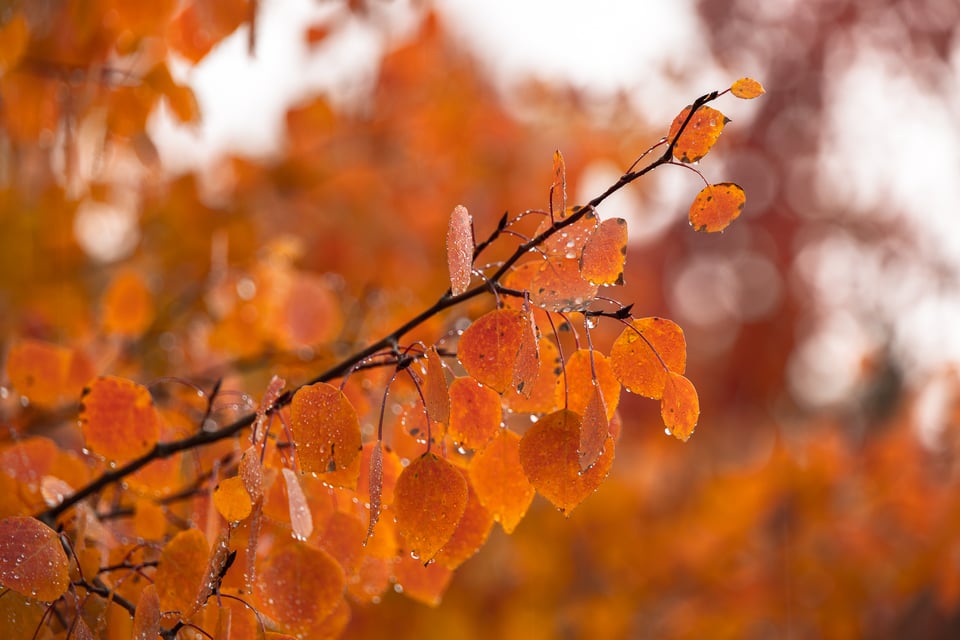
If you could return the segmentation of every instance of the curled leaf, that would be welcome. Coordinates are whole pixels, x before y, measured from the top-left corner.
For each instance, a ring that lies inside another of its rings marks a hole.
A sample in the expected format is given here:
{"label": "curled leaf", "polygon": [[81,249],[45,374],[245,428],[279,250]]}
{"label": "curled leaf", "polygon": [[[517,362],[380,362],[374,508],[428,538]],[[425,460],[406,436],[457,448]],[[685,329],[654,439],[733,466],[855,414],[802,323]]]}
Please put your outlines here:
{"label": "curled leaf", "polygon": [[427,410],[431,421],[445,424],[449,423],[450,404],[447,381],[441,360],[435,348],[430,348],[426,354],[427,368],[426,381],[424,387],[424,394]]}
{"label": "curled leaf", "polygon": [[550,212],[553,218],[558,219],[564,217],[566,210],[566,187],[565,164],[564,159],[560,151],[556,150],[553,156],[553,170],[554,178],[550,190]]}
{"label": "curled leaf", "polygon": [[718,232],[723,230],[740,215],[745,204],[746,197],[743,189],[735,183],[717,183],[703,188],[696,197],[689,210],[689,221],[695,230],[703,232]]}
{"label": "curled leaf", "polygon": [[460,295],[468,289],[471,281],[473,256],[475,245],[472,217],[466,208],[458,204],[454,209],[450,218],[447,236],[447,256],[452,296]]}
{"label": "curled leaf", "polygon": [[752,99],[760,96],[764,94],[765,90],[760,82],[748,77],[743,77],[734,82],[730,89],[735,97],[743,99]]}

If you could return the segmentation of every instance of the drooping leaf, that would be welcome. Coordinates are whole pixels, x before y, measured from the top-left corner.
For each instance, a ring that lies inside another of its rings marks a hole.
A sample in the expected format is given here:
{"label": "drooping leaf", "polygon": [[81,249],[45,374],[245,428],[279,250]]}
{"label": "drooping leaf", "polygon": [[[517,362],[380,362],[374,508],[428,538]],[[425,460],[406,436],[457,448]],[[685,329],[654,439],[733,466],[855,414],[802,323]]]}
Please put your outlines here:
{"label": "drooping leaf", "polygon": [[491,388],[483,386],[471,377],[466,376],[455,378],[449,389],[450,413],[449,433],[455,441],[470,449],[481,449],[497,434],[502,418],[501,399],[499,394]]}
{"label": "drooping leaf", "polygon": [[518,311],[509,309],[495,309],[479,317],[465,330],[460,338],[458,350],[458,358],[468,373],[479,382],[492,388],[502,394],[513,380],[514,368],[524,332],[529,330],[528,321],[525,315]]}
{"label": "drooping leaf", "polygon": [[251,445],[243,453],[239,464],[238,475],[242,481],[244,487],[250,498],[253,503],[258,503],[262,501],[263,497],[263,466],[255,446]]}
{"label": "drooping leaf", "polygon": [[555,404],[559,407],[565,406],[572,411],[583,416],[594,394],[593,384],[596,380],[600,385],[606,410],[606,419],[611,418],[619,404],[621,386],[614,372],[609,359],[601,353],[585,349],[579,349],[568,357],[563,374],[557,380],[555,388]]}
{"label": "drooping leaf", "polygon": [[665,425],[672,435],[683,441],[687,441],[694,431],[699,417],[699,399],[695,388],[691,382],[682,375],[671,371],[665,385],[661,402],[661,415]]}
{"label": "drooping leaf", "polygon": [[203,532],[195,528],[191,528],[179,532],[163,547],[157,567],[154,582],[162,611],[177,611],[181,616],[185,616],[194,609],[207,569],[209,554],[209,547]]}
{"label": "drooping leaf", "polygon": [[682,329],[670,320],[656,317],[634,319],[631,324],[623,330],[611,348],[610,360],[614,373],[624,387],[630,391],[654,399],[661,399],[667,378],[667,370],[682,374],[685,370],[686,358],[686,345]]}
{"label": "drooping leaf", "polygon": [[351,403],[341,390],[329,384],[322,382],[300,388],[295,394],[290,406],[291,429],[297,446],[297,455],[302,471],[324,474],[347,468],[358,458],[361,448],[361,436],[358,416]]}
{"label": "drooping leaf", "polygon": [[467,483],[459,469],[450,462],[429,451],[413,461],[401,472],[396,484],[394,506],[398,531],[409,546],[409,550],[423,562],[431,560],[445,543],[451,538],[466,507],[468,495]]}
{"label": "drooping leaf", "polygon": [[485,448],[474,455],[470,462],[468,470],[471,485],[479,501],[508,534],[512,533],[525,514],[535,495],[535,489],[528,480],[521,465],[519,453],[520,436],[508,429],[501,429],[496,438]]}
{"label": "drooping leaf", "polygon": [[[707,154],[720,136],[724,127],[729,121],[722,113],[708,106],[702,106],[694,114],[673,148],[673,155],[679,161],[687,163],[697,162]],[[691,108],[689,105],[681,111],[674,120],[668,134],[668,139],[673,140],[686,120]]]}
{"label": "drooping leaf", "polygon": [[213,493],[213,501],[219,513],[229,522],[234,522],[242,520],[248,517],[252,510],[252,501],[242,479],[238,476],[233,476],[220,481]]}
{"label": "drooping leaf", "polygon": [[381,441],[377,441],[370,455],[368,479],[369,513],[367,533],[364,542],[364,546],[372,536],[381,513],[382,502],[381,504],[383,481],[383,454]]}
{"label": "drooping leaf", "polygon": [[743,77],[734,82],[731,87],[731,91],[735,97],[743,99],[752,99],[760,96],[764,94],[765,90],[760,82],[754,79],[747,77]]}
{"label": "drooping leaf", "polygon": [[160,421],[149,392],[146,388],[130,380],[112,376],[102,376],[93,381],[83,394],[80,413],[80,425],[88,448],[107,459],[125,461],[144,454],[156,445],[160,431]]}
{"label": "drooping leaf", "polygon": [[519,444],[519,456],[525,475],[538,492],[563,512],[567,514],[595,490],[607,475],[612,464],[614,451],[613,439],[608,437],[603,448],[603,452],[588,470],[581,472],[579,451],[582,421],[580,416],[568,410],[561,410],[543,417],[524,434]]}
{"label": "drooping leaf", "polygon": [[452,536],[436,555],[436,562],[453,570],[475,554],[487,540],[494,521],[492,516],[481,504],[475,492],[468,482],[468,498],[464,512]]}
{"label": "drooping leaf", "polygon": [[321,622],[339,606],[344,592],[345,580],[342,568],[327,552],[287,537],[277,542],[260,566],[255,590],[261,610],[285,630],[301,634]]}
{"label": "drooping leaf", "polygon": [[591,382],[590,386],[591,390],[590,399],[584,410],[583,414],[580,438],[580,443],[578,450],[580,469],[584,471],[594,464],[601,454],[609,435],[609,424],[610,420],[604,399],[603,392],[599,383]]}
{"label": "drooping leaf", "polygon": [[628,235],[626,221],[621,218],[610,218],[603,221],[596,230],[587,240],[583,248],[580,263],[581,274],[584,279],[596,285],[622,285],[627,248]]}
{"label": "drooping leaf", "polygon": [[65,593],[69,585],[69,563],[60,539],[55,531],[35,518],[24,516],[13,516],[0,520],[0,585],[28,597],[43,601],[54,601]]}
{"label": "drooping leaf", "polygon": [[746,200],[745,192],[740,186],[734,183],[718,183],[704,187],[697,195],[689,210],[689,221],[695,230],[703,232],[718,232],[723,230],[741,214]]}
{"label": "drooping leaf", "polygon": [[471,281],[472,273],[473,254],[475,246],[472,217],[466,208],[461,205],[457,205],[452,212],[449,223],[447,237],[447,256],[452,296],[460,295],[468,289]]}
{"label": "drooping leaf", "polygon": [[309,504],[296,472],[285,467],[281,470],[286,487],[290,521],[294,537],[300,540],[306,540],[313,531],[313,519]]}
{"label": "drooping leaf", "polygon": [[160,632],[161,613],[160,602],[155,585],[150,584],[144,587],[138,600],[133,622],[133,631],[132,636],[133,640],[156,640]]}
{"label": "drooping leaf", "polygon": [[358,495],[367,495],[369,500],[370,515],[368,527],[368,538],[373,535],[374,528],[379,520],[382,506],[393,503],[396,481],[402,469],[400,461],[395,452],[384,447],[383,442],[374,441],[364,444],[362,456],[361,471],[358,482],[357,491]]}
{"label": "drooping leaf", "polygon": [[450,404],[446,375],[440,358],[435,348],[431,348],[427,352],[426,358],[427,364],[427,371],[424,389],[424,395],[429,416],[432,421],[445,424],[449,424]]}
{"label": "drooping leaf", "polygon": [[537,376],[532,387],[524,389],[524,393],[519,393],[514,389],[509,390],[503,395],[504,406],[512,412],[537,413],[549,413],[560,407],[555,400],[555,390],[557,381],[562,371],[557,345],[551,340],[544,337],[538,341],[540,359]]}
{"label": "drooping leaf", "polygon": [[524,331],[521,335],[521,341],[515,365],[513,378],[510,389],[528,398],[532,393],[535,382],[539,374],[540,357],[537,327],[529,302],[525,299],[521,310],[526,316],[529,329]]}
{"label": "drooping leaf", "polygon": [[565,163],[564,159],[560,151],[556,150],[553,155],[553,173],[554,177],[550,190],[550,212],[553,218],[558,219],[565,216],[566,208],[566,186]]}
{"label": "drooping leaf", "polygon": [[593,300],[598,292],[598,286],[587,281],[581,275],[578,256],[574,258],[556,257],[545,259],[530,284],[530,299],[533,304],[548,311],[563,312],[584,310]]}

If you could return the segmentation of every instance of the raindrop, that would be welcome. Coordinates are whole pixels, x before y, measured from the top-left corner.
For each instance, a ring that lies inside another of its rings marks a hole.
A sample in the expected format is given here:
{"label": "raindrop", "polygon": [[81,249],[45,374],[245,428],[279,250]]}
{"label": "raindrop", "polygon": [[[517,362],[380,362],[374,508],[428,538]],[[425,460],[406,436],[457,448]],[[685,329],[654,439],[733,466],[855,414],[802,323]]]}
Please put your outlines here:
{"label": "raindrop", "polygon": [[24,395],[20,395],[20,403],[22,407],[27,407],[30,405],[30,401],[28,397]]}
{"label": "raindrop", "polygon": [[667,436],[671,436],[672,434],[671,430],[668,428],[664,428],[664,431]]}
{"label": "raindrop", "polygon": [[538,422],[539,418],[538,416],[534,414],[529,414],[529,419],[531,423],[535,423]]}
{"label": "raindrop", "polygon": [[374,604],[378,604],[382,601],[381,600],[380,596],[374,596],[371,598],[371,602]]}
{"label": "raindrop", "polygon": [[466,455],[468,450],[461,445],[456,447],[456,449],[458,453],[462,455]]}
{"label": "raindrop", "polygon": [[419,560],[420,558],[419,554],[415,551],[411,551],[410,553],[410,557],[414,560]]}
{"label": "raindrop", "polygon": [[394,591],[397,593],[403,593],[404,590],[401,584],[397,583],[395,584],[394,585]]}

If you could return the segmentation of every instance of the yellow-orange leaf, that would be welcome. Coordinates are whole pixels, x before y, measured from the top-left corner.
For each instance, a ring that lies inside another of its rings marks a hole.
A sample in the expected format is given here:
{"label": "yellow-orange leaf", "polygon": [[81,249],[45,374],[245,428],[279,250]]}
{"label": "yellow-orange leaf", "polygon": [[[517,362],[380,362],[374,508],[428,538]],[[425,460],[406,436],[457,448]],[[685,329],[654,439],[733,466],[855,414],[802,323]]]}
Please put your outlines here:
{"label": "yellow-orange leaf", "polygon": [[594,380],[599,383],[606,408],[606,419],[610,419],[618,406],[621,387],[608,358],[601,353],[585,349],[579,349],[570,356],[565,364],[564,373],[556,382],[555,391],[555,402],[558,407],[565,407],[578,414],[583,416],[594,394]]}
{"label": "yellow-orange leaf", "polygon": [[45,601],[52,601],[64,594],[70,584],[68,559],[56,532],[35,518],[24,516],[14,516],[0,520],[0,585],[30,598]]}
{"label": "yellow-orange leaf", "polygon": [[620,285],[624,283],[623,276],[628,243],[627,222],[621,218],[610,218],[602,222],[593,234],[589,237],[584,246],[580,262],[581,276],[589,282],[599,285]]}
{"label": "yellow-orange leaf", "polygon": [[130,380],[111,376],[104,376],[93,381],[83,394],[80,413],[80,425],[88,448],[100,455],[112,460],[125,461],[144,454],[156,444],[160,431],[160,421],[149,392],[146,388]]}
{"label": "yellow-orange leaf", "polygon": [[431,560],[439,550],[452,536],[465,510],[468,497],[467,483],[460,470],[448,461],[430,452],[412,461],[401,473],[396,482],[394,506],[398,530],[409,546],[409,550],[423,562]]}
{"label": "yellow-orange leaf", "polygon": [[454,380],[449,389],[450,407],[450,419],[448,431],[455,441],[470,449],[481,449],[497,434],[502,418],[501,400],[499,394],[492,389],[481,385],[471,377],[459,377]]}
{"label": "yellow-orange leaf", "polygon": [[525,298],[522,311],[526,316],[528,329],[523,331],[515,365],[511,388],[528,399],[532,393],[534,384],[539,374],[540,355],[537,332],[537,326],[529,302]]}
{"label": "yellow-orange leaf", "polygon": [[334,386],[322,382],[303,387],[296,392],[290,405],[291,428],[297,447],[297,454],[301,470],[305,472],[326,473],[349,467],[358,457],[362,446],[359,419],[352,405],[344,393]]}
{"label": "yellow-orange leaf", "polygon": [[452,570],[474,555],[486,541],[494,521],[491,515],[480,502],[475,492],[468,483],[468,498],[465,510],[452,536],[436,555],[436,561]]}
{"label": "yellow-orange leaf", "polygon": [[115,275],[105,293],[102,302],[102,326],[106,333],[126,338],[136,338],[143,334],[153,321],[155,313],[153,296],[141,272],[130,269],[121,271]]}
{"label": "yellow-orange leaf", "polygon": [[248,517],[252,510],[252,502],[251,497],[244,485],[243,479],[237,475],[225,479],[220,482],[214,491],[213,496],[214,505],[222,516],[229,522],[234,522],[242,520]]}
{"label": "yellow-orange leaf", "polygon": [[156,640],[160,631],[161,612],[160,604],[155,585],[149,584],[143,588],[138,601],[134,618],[132,636],[133,640]]}
{"label": "yellow-orange leaf", "polygon": [[452,295],[456,296],[465,292],[469,287],[472,275],[473,254],[475,245],[472,218],[467,209],[461,205],[457,205],[452,212],[449,223],[447,237],[447,256]]}
{"label": "yellow-orange leaf", "polygon": [[612,346],[610,360],[614,373],[622,385],[630,391],[654,399],[660,399],[667,379],[667,370],[682,374],[685,370],[686,358],[686,345],[682,329],[670,320],[656,317],[634,319],[631,324],[623,330]]}
{"label": "yellow-orange leaf", "polygon": [[460,338],[458,350],[458,356],[466,371],[479,382],[490,387],[502,394],[511,384],[514,374],[514,368],[524,332],[529,330],[529,320],[522,312],[509,309],[495,309],[481,316],[466,329]]}
{"label": "yellow-orange leaf", "polygon": [[[564,257],[570,259],[579,259],[585,244],[598,227],[599,222],[595,210],[589,209],[575,222],[564,227],[554,233],[542,243],[541,248],[548,256],[557,257]],[[545,219],[541,223],[536,231],[536,236],[548,230],[552,224],[551,220]],[[581,207],[575,207],[571,210],[570,215],[579,211]]]}
{"label": "yellow-orange leaf", "polygon": [[519,452],[520,436],[508,429],[501,429],[497,437],[483,450],[474,455],[470,462],[468,471],[471,485],[479,501],[500,524],[506,533],[512,533],[525,514],[535,495],[535,490],[526,477],[520,462]]}
{"label": "yellow-orange leaf", "polygon": [[594,464],[601,454],[609,434],[609,418],[600,384],[596,383],[591,383],[590,399],[583,413],[580,441],[578,450],[580,469],[584,471]]}
{"label": "yellow-orange leaf", "polygon": [[441,360],[435,348],[430,348],[426,354],[427,368],[426,379],[424,387],[424,396],[429,416],[432,421],[447,424],[450,417],[450,401],[446,376]]}
{"label": "yellow-orange leaf", "polygon": [[538,342],[540,357],[538,373],[531,388],[524,387],[522,394],[513,389],[504,394],[504,406],[509,410],[515,412],[538,413],[548,413],[558,408],[555,398],[555,388],[558,377],[562,371],[557,347],[553,341],[547,338],[541,338]]}
{"label": "yellow-orange leaf", "polygon": [[695,429],[699,416],[699,402],[698,395],[694,386],[688,379],[678,373],[670,372],[661,401],[661,415],[665,425],[674,436],[683,441],[687,441]]}
{"label": "yellow-orange leaf", "polygon": [[579,453],[582,422],[580,416],[568,410],[561,410],[541,418],[522,438],[519,445],[519,457],[526,476],[537,491],[563,512],[568,513],[597,488],[606,476],[612,464],[614,449],[613,439],[609,437],[605,441],[603,452],[589,469],[581,471]]}
{"label": "yellow-orange leaf", "polygon": [[718,232],[723,230],[742,213],[746,198],[744,190],[738,185],[734,183],[718,183],[704,187],[697,195],[689,210],[689,221],[695,230],[703,232]]}
{"label": "yellow-orange leaf", "polygon": [[573,258],[558,256],[543,261],[538,271],[534,276],[530,285],[530,296],[532,303],[548,311],[564,312],[584,310],[597,295],[598,286],[586,280],[581,275],[578,255]]}
{"label": "yellow-orange leaf", "polygon": [[53,407],[66,400],[75,401],[85,385],[93,375],[93,368],[86,356],[82,352],[58,345],[30,339],[26,339],[12,343],[7,356],[6,370],[11,383],[16,390],[33,404],[44,407]]}
{"label": "yellow-orange leaf", "polygon": [[442,596],[449,584],[453,574],[452,570],[437,562],[424,566],[423,562],[411,557],[407,554],[400,557],[394,566],[394,570],[396,582],[402,589],[405,596],[415,601],[434,607],[440,604]]}
{"label": "yellow-orange leaf", "polygon": [[743,77],[734,82],[730,89],[734,96],[743,99],[752,99],[760,96],[764,94],[765,90],[760,82],[748,77]]}
{"label": "yellow-orange leaf", "polygon": [[[702,106],[694,114],[673,148],[673,155],[677,160],[687,163],[697,162],[707,154],[719,137],[724,127],[730,121],[722,113],[708,106]],[[673,140],[686,120],[690,111],[690,105],[681,111],[674,120],[668,134],[668,139]]]}
{"label": "yellow-orange leaf", "polygon": [[186,615],[193,609],[207,570],[209,555],[209,548],[205,536],[199,529],[191,528],[178,533],[163,547],[157,567],[154,582],[162,611],[177,611],[182,615]]}

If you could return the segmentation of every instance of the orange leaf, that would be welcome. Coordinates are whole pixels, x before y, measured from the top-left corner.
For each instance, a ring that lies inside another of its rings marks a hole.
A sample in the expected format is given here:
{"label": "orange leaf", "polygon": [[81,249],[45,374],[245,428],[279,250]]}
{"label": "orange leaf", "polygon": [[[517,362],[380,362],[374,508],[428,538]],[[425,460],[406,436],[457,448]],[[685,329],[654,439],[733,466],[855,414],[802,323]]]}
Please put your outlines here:
{"label": "orange leaf", "polygon": [[469,287],[472,275],[473,254],[475,245],[472,218],[467,209],[461,205],[457,205],[454,209],[450,218],[447,236],[447,256],[451,287],[451,293],[455,296],[464,293]]}
{"label": "orange leaf", "polygon": [[352,576],[358,568],[363,555],[365,535],[367,528],[356,516],[336,511],[327,521],[317,537],[318,546],[329,553],[340,565],[348,576]]}
{"label": "orange leaf", "polygon": [[440,604],[442,596],[449,584],[453,574],[450,569],[436,562],[426,565],[408,555],[399,557],[394,567],[396,583],[401,588],[404,595],[415,601],[434,607]]}
{"label": "orange leaf", "polygon": [[555,389],[558,377],[562,371],[557,347],[551,339],[541,338],[538,342],[540,357],[538,373],[530,390],[525,387],[522,394],[513,389],[504,394],[504,406],[513,412],[542,413],[548,413],[554,411],[558,406],[555,400]]}
{"label": "orange leaf", "polygon": [[500,429],[498,436],[483,450],[475,454],[469,463],[469,473],[470,483],[480,502],[501,525],[506,533],[512,533],[523,517],[532,501],[536,491],[528,480],[521,466],[519,452],[520,436],[508,429]]}
{"label": "orange leaf", "polygon": [[718,232],[723,230],[740,215],[745,204],[746,197],[742,188],[734,183],[719,183],[704,187],[697,195],[689,210],[689,221],[695,230],[703,232]]}
{"label": "orange leaf", "polygon": [[79,421],[88,448],[110,460],[124,461],[143,455],[156,445],[160,431],[160,421],[149,392],[145,387],[127,379],[104,375],[93,381],[85,391],[82,397]]}
{"label": "orange leaf", "polygon": [[529,330],[529,322],[526,316],[520,312],[508,309],[495,309],[483,315],[473,322],[463,333],[459,340],[458,357],[468,373],[479,382],[491,387],[499,393],[503,393],[510,385],[513,379],[515,364],[522,340],[524,332]]}
{"label": "orange leaf", "polygon": [[213,495],[213,502],[219,513],[229,522],[234,522],[246,519],[252,511],[252,502],[251,497],[244,485],[242,478],[238,476],[234,476],[222,480],[215,489]]}
{"label": "orange leaf", "polygon": [[[719,137],[724,127],[730,121],[722,113],[708,106],[702,106],[694,114],[673,148],[673,155],[677,160],[687,163],[697,162],[707,154]],[[691,106],[687,106],[677,115],[672,124],[667,138],[673,140],[689,114]]]}
{"label": "orange leaf", "polygon": [[459,377],[454,380],[449,389],[450,407],[450,420],[448,432],[456,442],[472,449],[481,449],[497,434],[502,418],[501,398],[499,394],[491,388],[483,386],[471,377]]}
{"label": "orange leaf", "polygon": [[358,416],[349,400],[338,388],[322,382],[300,388],[295,394],[290,405],[290,416],[292,433],[297,446],[297,454],[301,470],[305,472],[326,473],[346,468],[354,462],[360,453],[362,443]]}
{"label": "orange leaf", "polygon": [[695,388],[689,380],[680,374],[671,371],[664,389],[663,396],[661,400],[661,415],[665,425],[675,437],[685,442],[692,434],[696,426],[699,416],[699,399]]}
{"label": "orange leaf", "polygon": [[313,520],[310,508],[296,472],[284,466],[281,471],[286,487],[290,520],[294,537],[300,540],[306,540],[313,531]]}
{"label": "orange leaf", "polygon": [[[596,213],[593,209],[589,209],[575,222],[563,227],[554,233],[542,243],[541,248],[549,257],[564,257],[570,259],[579,259],[585,244],[598,227],[599,221]],[[535,234],[539,235],[549,229],[553,223],[550,219],[546,219],[541,222]],[[574,207],[570,214],[580,211],[580,207]]]}
{"label": "orange leaf", "polygon": [[531,395],[539,372],[540,354],[537,333],[537,327],[532,310],[526,298],[521,311],[527,316],[528,330],[523,331],[515,365],[511,388],[528,399]]}
{"label": "orange leaf", "polygon": [[578,414],[583,416],[594,395],[594,381],[596,380],[600,385],[606,410],[606,419],[610,419],[618,406],[621,387],[608,358],[601,353],[585,349],[579,349],[570,356],[564,368],[564,374],[557,379],[555,387],[555,404],[559,407],[565,407]]}
{"label": "orange leaf", "polygon": [[47,408],[53,407],[67,400],[74,401],[81,394],[83,387],[93,375],[92,365],[82,352],[62,346],[30,339],[25,339],[13,343],[9,349],[6,366],[7,373],[14,388],[31,403]]}
{"label": "orange leaf", "polygon": [[468,495],[467,483],[460,470],[448,461],[431,452],[414,459],[401,473],[396,482],[394,506],[398,530],[409,546],[409,550],[423,562],[431,560],[445,543],[451,538],[466,507]]}
{"label": "orange leaf", "polygon": [[553,156],[553,170],[554,178],[550,190],[550,212],[553,218],[558,219],[564,217],[566,210],[566,187],[565,164],[564,159],[560,151],[556,150]]}
{"label": "orange leaf", "polygon": [[14,516],[0,520],[0,584],[25,596],[43,601],[54,601],[65,593],[70,583],[68,559],[56,531],[34,518],[25,516]]}
{"label": "orange leaf", "polygon": [[155,576],[154,582],[162,611],[177,611],[183,616],[187,615],[194,607],[208,567],[209,549],[205,536],[199,529],[192,528],[177,533],[162,549]]}
{"label": "orange leaf", "polygon": [[136,535],[147,540],[164,540],[167,526],[166,512],[162,506],[147,498],[138,497],[135,501],[133,522]]}
{"label": "orange leaf", "polygon": [[589,282],[599,285],[622,285],[627,248],[628,235],[626,221],[621,218],[611,218],[603,221],[597,229],[587,240],[584,246],[580,261],[581,276]]}
{"label": "orange leaf", "polygon": [[610,360],[614,373],[622,385],[630,391],[654,399],[660,399],[667,379],[667,370],[682,374],[685,370],[686,358],[686,345],[682,329],[670,320],[654,317],[633,320],[631,325],[625,328],[613,344],[610,355]]}
{"label": "orange leaf", "polygon": [[17,65],[26,49],[30,36],[27,21],[22,12],[17,11],[13,17],[0,28],[0,75],[7,73]]}
{"label": "orange leaf", "polygon": [[590,283],[581,276],[578,255],[574,258],[556,257],[545,259],[530,283],[530,298],[534,304],[548,311],[562,312],[583,310],[592,302],[598,291],[597,285]]}
{"label": "orange leaf", "polygon": [[258,575],[256,589],[261,611],[281,625],[287,631],[302,632],[320,623],[340,605],[345,585],[344,573],[341,567],[327,552],[291,539],[284,539],[277,542],[265,559]]}
{"label": "orange leaf", "polygon": [[743,77],[734,82],[730,89],[735,97],[743,99],[752,99],[760,96],[764,94],[765,90],[760,82],[748,77]]}
{"label": "orange leaf", "polygon": [[155,640],[160,632],[161,613],[160,604],[155,585],[149,584],[143,588],[138,601],[134,618],[132,636],[133,640]]}
{"label": "orange leaf", "polygon": [[450,401],[446,376],[439,356],[435,348],[430,348],[426,354],[427,368],[426,381],[424,387],[424,395],[429,416],[432,421],[447,424],[450,418]]}
{"label": "orange leaf", "polygon": [[436,555],[436,562],[452,570],[474,555],[486,541],[494,521],[491,515],[480,502],[475,492],[468,483],[468,497],[466,507],[453,535]]}
{"label": "orange leaf", "polygon": [[567,514],[595,490],[606,476],[612,464],[614,449],[613,439],[608,437],[603,448],[603,452],[588,470],[581,472],[579,451],[582,422],[580,416],[568,410],[560,410],[542,418],[528,430],[519,443],[519,457],[526,476],[537,491],[563,512]]}
{"label": "orange leaf", "polygon": [[591,390],[590,399],[583,413],[582,425],[578,450],[580,469],[584,471],[594,464],[602,453],[609,434],[609,422],[608,411],[605,405],[603,393],[598,383],[590,383]]}
{"label": "orange leaf", "polygon": [[131,339],[141,336],[149,327],[154,320],[155,312],[153,297],[142,274],[132,269],[126,269],[116,274],[104,294],[102,302],[102,326],[105,333]]}

